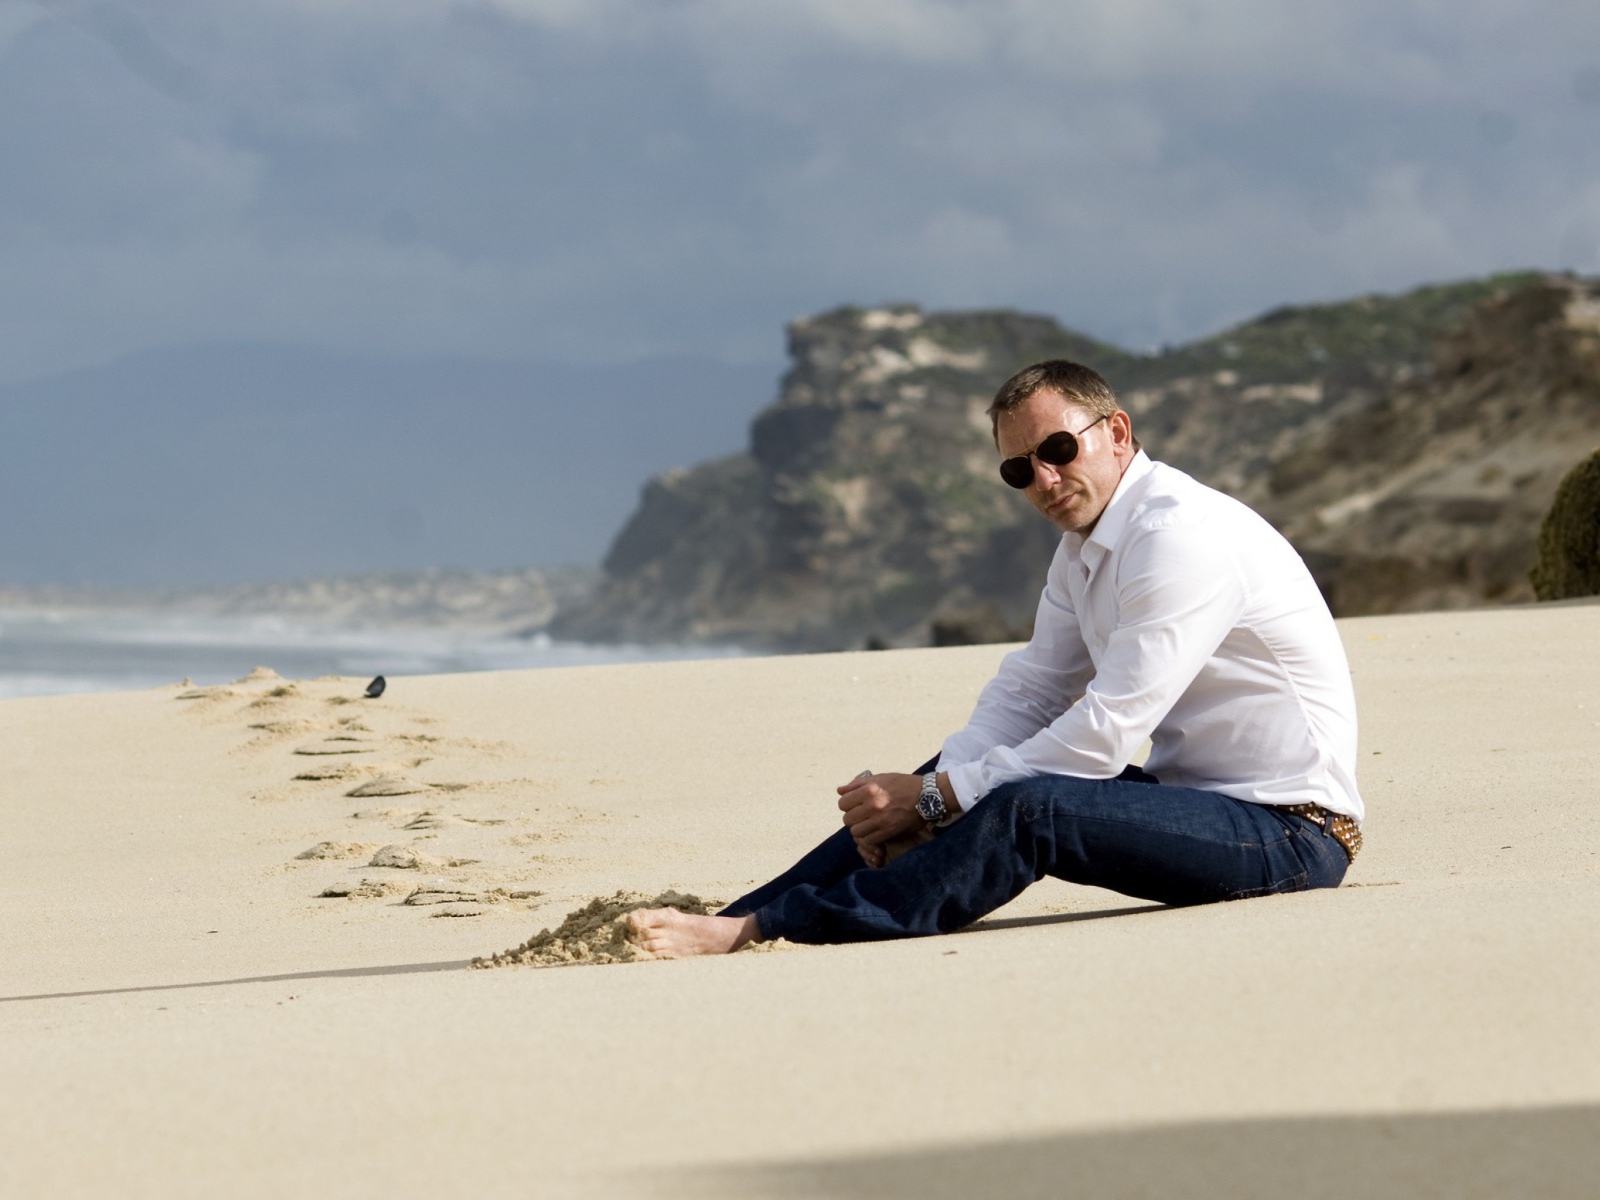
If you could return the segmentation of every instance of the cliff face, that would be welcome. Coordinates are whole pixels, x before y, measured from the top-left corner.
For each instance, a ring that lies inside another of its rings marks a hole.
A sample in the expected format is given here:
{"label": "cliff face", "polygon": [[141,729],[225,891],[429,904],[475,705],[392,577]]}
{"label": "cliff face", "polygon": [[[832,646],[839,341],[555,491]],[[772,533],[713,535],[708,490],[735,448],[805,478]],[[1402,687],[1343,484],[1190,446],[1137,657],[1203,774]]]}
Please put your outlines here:
{"label": "cliff face", "polygon": [[1063,330],[1048,319],[1008,313],[923,314],[910,306],[875,310],[844,309],[793,324],[788,333],[793,366],[784,379],[779,400],[755,418],[749,452],[653,480],[605,560],[603,586],[588,607],[559,616],[554,633],[586,639],[727,641],[755,646],[814,649],[859,646],[869,639],[926,641],[929,617],[939,610],[989,603],[1007,624],[1024,625],[1036,602],[1040,564],[1048,561],[1056,537],[1021,497],[999,482],[985,409],[996,386],[1020,364],[1049,356],[1104,358],[1119,352]]}
{"label": "cliff face", "polygon": [[1455,331],[1438,340],[1429,375],[1393,386],[1377,400],[1326,426],[1308,430],[1269,472],[1258,507],[1302,552],[1338,615],[1459,607],[1534,600],[1529,574],[1536,560],[1538,531],[1563,476],[1600,444],[1600,282],[1558,279],[1537,284],[1482,305]]}
{"label": "cliff face", "polygon": [[790,650],[1017,636],[1026,631],[1057,535],[998,475],[985,408],[998,384],[1025,363],[1062,356],[1093,364],[1117,386],[1148,451],[1263,510],[1303,550],[1340,614],[1522,598],[1539,519],[1562,472],[1600,440],[1591,288],[1570,280],[1517,276],[1275,313],[1215,337],[1153,355],[1134,355],[1064,330],[1049,319],[1007,312],[923,313],[911,306],[836,310],[790,327],[792,363],[776,402],[754,420],[749,452],[653,480],[607,556],[602,585],[590,603],[557,616],[554,634],[591,640],[705,640]]}

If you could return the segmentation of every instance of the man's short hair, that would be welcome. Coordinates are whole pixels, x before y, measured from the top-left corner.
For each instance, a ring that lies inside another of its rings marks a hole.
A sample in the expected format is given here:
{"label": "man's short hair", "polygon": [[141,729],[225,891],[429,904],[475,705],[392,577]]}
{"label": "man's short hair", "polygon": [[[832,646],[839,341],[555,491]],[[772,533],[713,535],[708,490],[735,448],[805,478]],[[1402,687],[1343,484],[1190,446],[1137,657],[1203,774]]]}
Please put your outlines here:
{"label": "man's short hair", "polygon": [[[987,409],[995,439],[998,445],[998,419],[1000,415],[1018,408],[1036,393],[1043,391],[1055,392],[1099,418],[1108,417],[1122,409],[1111,386],[1099,373],[1084,365],[1064,359],[1057,359],[1034,364],[1016,373],[1001,386]],[[1137,450],[1140,441],[1135,437],[1132,443]]]}

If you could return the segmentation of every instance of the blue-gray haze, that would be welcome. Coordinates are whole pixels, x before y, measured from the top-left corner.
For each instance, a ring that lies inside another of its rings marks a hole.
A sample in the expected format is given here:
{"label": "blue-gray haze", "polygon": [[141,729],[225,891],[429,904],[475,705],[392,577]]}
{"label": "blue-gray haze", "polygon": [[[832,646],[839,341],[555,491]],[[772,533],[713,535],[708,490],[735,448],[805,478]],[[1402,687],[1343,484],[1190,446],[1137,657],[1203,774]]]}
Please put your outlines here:
{"label": "blue-gray haze", "polygon": [[784,320],[846,301],[1030,308],[1122,345],[1146,346],[1205,333],[1269,307],[1518,267],[1600,269],[1600,6],[1589,0],[1363,0],[1307,6],[1272,0],[458,0],[0,0],[0,580],[207,581],[441,562],[472,566],[596,559],[649,472],[737,447],[745,419],[774,392]]}
{"label": "blue-gray haze", "polygon": [[0,389],[0,583],[167,585],[265,580],[432,566],[505,567],[593,562],[633,508],[643,479],[659,471],[739,448],[750,414],[774,384],[767,367],[670,358],[588,367],[443,358],[398,360],[299,348],[217,344],[206,348],[139,352],[106,366]]}

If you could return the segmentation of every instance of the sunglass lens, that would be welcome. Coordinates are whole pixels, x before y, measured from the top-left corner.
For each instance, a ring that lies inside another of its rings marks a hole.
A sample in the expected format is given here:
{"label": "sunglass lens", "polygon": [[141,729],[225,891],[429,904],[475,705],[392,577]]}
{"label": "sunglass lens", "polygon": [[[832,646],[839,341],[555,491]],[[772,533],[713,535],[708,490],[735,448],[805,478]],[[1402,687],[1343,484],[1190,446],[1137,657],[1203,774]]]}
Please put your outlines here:
{"label": "sunglass lens", "polygon": [[1041,461],[1052,466],[1064,466],[1072,462],[1077,456],[1079,445],[1075,435],[1068,431],[1060,431],[1049,436],[1036,448],[1035,453]]}
{"label": "sunglass lens", "polygon": [[1031,460],[1027,455],[1003,459],[999,465],[999,472],[1004,482],[1014,489],[1025,489],[1031,482],[1034,474]]}
{"label": "sunglass lens", "polygon": [[1010,486],[1017,489],[1026,488],[1034,480],[1032,457],[1037,457],[1040,461],[1055,467],[1065,466],[1076,458],[1079,448],[1077,438],[1070,431],[1061,431],[1051,435],[1042,441],[1031,455],[1016,456],[1002,461],[999,468],[1002,479]]}

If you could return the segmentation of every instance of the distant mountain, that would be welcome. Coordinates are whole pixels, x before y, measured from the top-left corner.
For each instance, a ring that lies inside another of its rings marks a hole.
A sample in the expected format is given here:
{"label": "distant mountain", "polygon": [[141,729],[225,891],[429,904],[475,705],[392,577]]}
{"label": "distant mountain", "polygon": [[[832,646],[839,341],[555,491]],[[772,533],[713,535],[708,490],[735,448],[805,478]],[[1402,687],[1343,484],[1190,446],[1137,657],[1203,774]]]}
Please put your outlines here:
{"label": "distant mountain", "polygon": [[602,585],[591,603],[556,616],[556,634],[593,640],[710,640],[799,650],[1017,635],[1026,630],[1057,534],[998,479],[985,409],[997,385],[1021,365],[1047,357],[1072,357],[1101,369],[1119,390],[1150,453],[1250,502],[1280,525],[1308,558],[1338,614],[1524,599],[1537,524],[1562,472],[1600,441],[1600,324],[1594,320],[1595,284],[1525,273],[1311,307],[1287,308],[1191,344],[1141,356],[1071,333],[1048,318],[1006,312],[924,313],[913,306],[836,310],[790,326],[791,366],[777,401],[754,419],[748,451],[654,479],[606,557]]}
{"label": "distant mountain", "polygon": [[744,424],[770,394],[775,368],[669,357],[600,368],[455,359],[381,360],[280,346],[218,345],[141,353],[104,366],[0,390],[0,583],[137,586],[200,585],[449,566],[475,569],[596,562],[652,474],[736,448]]}

